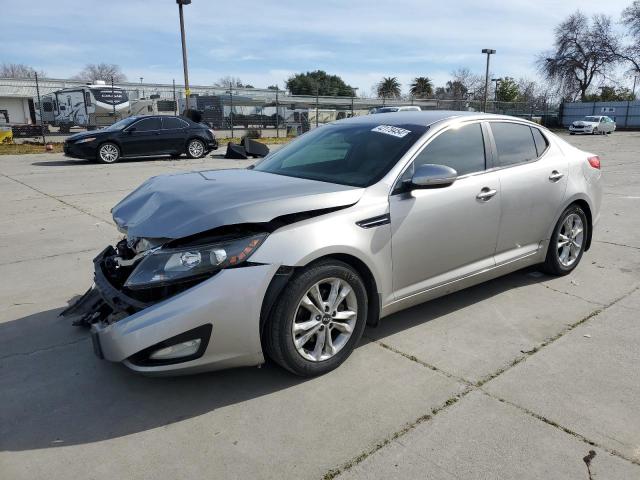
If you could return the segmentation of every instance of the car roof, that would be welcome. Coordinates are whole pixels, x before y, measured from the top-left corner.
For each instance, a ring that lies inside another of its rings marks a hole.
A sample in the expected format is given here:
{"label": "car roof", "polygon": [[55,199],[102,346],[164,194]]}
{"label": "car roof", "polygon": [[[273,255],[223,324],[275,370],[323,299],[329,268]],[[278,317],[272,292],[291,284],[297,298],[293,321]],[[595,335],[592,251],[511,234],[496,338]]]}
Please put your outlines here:
{"label": "car roof", "polygon": [[376,126],[381,124],[393,126],[412,125],[428,126],[441,121],[461,118],[495,120],[514,120],[531,124],[532,123],[522,118],[503,115],[489,114],[479,112],[440,110],[430,110],[428,111],[404,111],[384,113],[377,113],[373,115],[363,115],[337,121],[333,124],[352,124]]}

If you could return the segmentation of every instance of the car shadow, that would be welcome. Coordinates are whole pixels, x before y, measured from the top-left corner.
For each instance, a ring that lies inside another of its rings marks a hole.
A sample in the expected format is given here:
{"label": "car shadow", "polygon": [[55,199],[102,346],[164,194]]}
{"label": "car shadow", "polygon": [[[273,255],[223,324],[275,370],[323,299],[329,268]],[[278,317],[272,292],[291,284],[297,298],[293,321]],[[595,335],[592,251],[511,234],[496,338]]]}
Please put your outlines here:
{"label": "car shadow", "polygon": [[[39,161],[30,163],[33,166],[44,166],[51,167],[62,166],[85,165],[108,166],[107,164],[104,164],[95,160],[79,159],[66,159],[60,160]],[[127,158],[120,158],[116,164],[122,164],[147,161],[170,161],[187,160],[188,158],[184,155],[178,158],[174,158],[168,155],[162,155],[160,156],[127,157]]]}
{"label": "car shadow", "polygon": [[[130,371],[124,366],[99,360],[94,356],[87,330],[72,327],[69,320],[57,316],[62,309],[52,309],[0,324],[0,410],[0,450],[18,451],[83,444],[116,438],[164,426],[299,385],[307,380],[295,376],[269,362],[261,368],[245,368],[180,377],[145,377]],[[546,277],[528,275],[525,270],[412,308],[385,318],[379,327],[367,329],[361,346],[373,339],[380,339],[489,298],[505,290],[541,281]]]}

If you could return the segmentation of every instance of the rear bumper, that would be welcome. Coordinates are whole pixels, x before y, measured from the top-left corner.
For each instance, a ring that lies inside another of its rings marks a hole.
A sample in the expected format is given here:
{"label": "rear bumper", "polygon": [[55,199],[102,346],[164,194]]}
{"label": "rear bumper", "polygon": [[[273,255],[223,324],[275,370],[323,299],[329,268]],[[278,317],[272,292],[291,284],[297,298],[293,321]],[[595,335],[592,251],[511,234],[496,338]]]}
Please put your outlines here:
{"label": "rear bumper", "polygon": [[[277,269],[278,265],[257,265],[224,270],[201,283],[168,299],[147,307],[113,323],[99,322],[92,325],[91,332],[96,354],[109,361],[122,362],[133,370],[148,374],[179,374],[261,364],[264,360],[260,339],[260,312],[266,291]],[[136,354],[171,338],[206,325],[212,325],[211,334],[205,349],[199,358],[165,365],[141,365]],[[103,298],[111,295],[100,291]]]}

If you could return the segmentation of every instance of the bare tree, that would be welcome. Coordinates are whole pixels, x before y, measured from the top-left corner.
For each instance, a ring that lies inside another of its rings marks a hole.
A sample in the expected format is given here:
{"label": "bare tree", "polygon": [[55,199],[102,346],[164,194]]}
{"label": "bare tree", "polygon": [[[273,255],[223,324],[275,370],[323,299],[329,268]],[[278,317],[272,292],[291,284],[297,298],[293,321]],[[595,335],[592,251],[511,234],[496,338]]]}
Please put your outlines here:
{"label": "bare tree", "polygon": [[98,64],[87,64],[83,70],[73,77],[75,79],[90,82],[94,82],[98,80],[102,80],[109,83],[113,77],[113,82],[122,82],[127,80],[119,65],[103,63]]}
{"label": "bare tree", "polygon": [[585,99],[588,90],[594,80],[605,73],[608,68],[618,62],[619,58],[615,53],[619,48],[619,40],[612,30],[610,17],[602,15],[597,15],[592,18],[591,23],[585,15],[578,11],[570,16],[555,29],[554,51],[544,53],[538,58],[537,63],[540,70],[547,79],[556,83],[563,94],[574,96],[579,93],[581,100]]}
{"label": "bare tree", "polygon": [[231,84],[232,88],[243,88],[244,86],[240,78],[232,76],[226,76],[219,78],[215,83],[214,81],[214,86],[224,88],[229,88]]}
{"label": "bare tree", "polygon": [[635,0],[631,5],[623,10],[622,15],[621,23],[627,27],[628,31],[629,43],[625,45],[617,52],[620,59],[624,62],[631,66],[631,69],[634,75],[640,73],[640,0]]}
{"label": "bare tree", "polygon": [[[0,77],[15,78],[34,78],[36,71],[33,67],[24,64],[4,63],[0,67]],[[44,71],[37,71],[38,75],[45,78],[46,74]]]}

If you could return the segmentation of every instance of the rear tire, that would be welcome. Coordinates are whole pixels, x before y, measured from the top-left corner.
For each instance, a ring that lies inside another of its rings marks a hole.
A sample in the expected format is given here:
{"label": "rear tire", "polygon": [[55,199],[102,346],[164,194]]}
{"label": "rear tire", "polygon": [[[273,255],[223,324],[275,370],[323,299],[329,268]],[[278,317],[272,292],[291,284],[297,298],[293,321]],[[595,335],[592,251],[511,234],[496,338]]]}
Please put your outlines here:
{"label": "rear tire", "polygon": [[266,352],[271,359],[284,368],[299,376],[308,377],[324,374],[336,368],[346,360],[359,342],[366,325],[368,302],[366,289],[360,276],[351,266],[336,260],[327,260],[310,265],[295,275],[283,291],[274,308],[265,326],[263,341]]}
{"label": "rear tire", "polygon": [[561,276],[569,274],[576,268],[580,261],[584,252],[589,232],[589,226],[586,215],[580,206],[574,204],[568,207],[561,215],[555,227],[549,242],[546,258],[543,266],[543,270],[550,275]]}
{"label": "rear tire", "polygon": [[187,147],[187,154],[189,158],[194,159],[203,157],[206,153],[204,142],[198,139],[193,139],[188,142]]}
{"label": "rear tire", "polygon": [[98,149],[97,156],[97,160],[102,163],[111,164],[115,163],[119,160],[120,156],[120,151],[119,147],[115,144],[111,142],[104,142]]}

